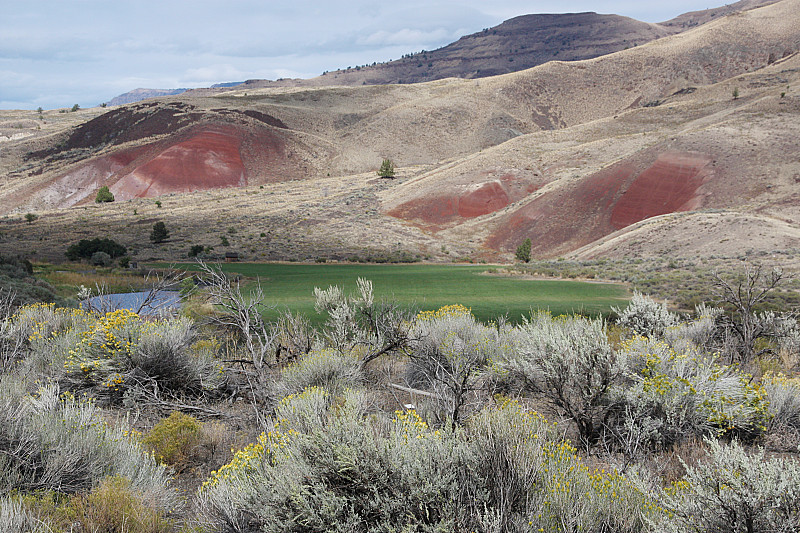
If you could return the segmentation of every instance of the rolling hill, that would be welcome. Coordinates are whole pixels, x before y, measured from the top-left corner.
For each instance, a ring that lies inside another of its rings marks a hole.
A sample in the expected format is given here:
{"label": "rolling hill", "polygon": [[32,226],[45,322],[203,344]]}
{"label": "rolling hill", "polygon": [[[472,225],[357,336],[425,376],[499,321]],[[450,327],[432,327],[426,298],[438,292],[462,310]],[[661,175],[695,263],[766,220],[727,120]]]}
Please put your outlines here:
{"label": "rolling hill", "polygon": [[[96,233],[90,221],[100,219],[104,229],[132,246],[143,257],[180,257],[191,243],[219,246],[221,234],[246,257],[275,259],[344,258],[354,254],[407,252],[433,258],[506,258],[525,237],[532,238],[536,256],[642,254],[726,254],[800,246],[800,213],[794,191],[800,175],[797,157],[800,68],[800,0],[784,0],[754,9],[715,17],[713,21],[627,49],[581,61],[551,61],[530,69],[479,79],[446,79],[415,84],[297,87],[239,86],[211,93],[194,91],[113,109],[62,118],[49,113],[47,120],[87,119],[44,130],[22,129],[28,136],[7,141],[0,163],[5,179],[0,198],[3,237],[41,257],[58,258],[66,242]],[[145,237],[154,220],[165,220],[175,237],[164,246],[152,247]],[[401,167],[398,180],[380,180],[373,174],[385,156]],[[98,186],[107,184],[118,199],[112,204],[93,204]],[[30,211],[42,214],[37,224],[23,224],[20,214]],[[164,209],[147,199],[160,196]],[[3,120],[33,120],[19,115]]]}

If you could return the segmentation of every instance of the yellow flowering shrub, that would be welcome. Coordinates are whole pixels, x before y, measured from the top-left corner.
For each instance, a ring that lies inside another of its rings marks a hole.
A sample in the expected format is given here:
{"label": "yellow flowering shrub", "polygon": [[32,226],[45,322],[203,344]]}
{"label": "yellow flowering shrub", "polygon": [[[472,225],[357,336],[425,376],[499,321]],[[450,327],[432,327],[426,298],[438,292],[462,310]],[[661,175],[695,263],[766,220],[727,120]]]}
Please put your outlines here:
{"label": "yellow flowering shrub", "polygon": [[[630,369],[631,384],[621,389],[625,404],[629,404],[627,425],[648,424],[658,428],[659,435],[656,439],[661,446],[673,443],[689,435],[732,434],[741,437],[752,437],[764,431],[771,417],[765,389],[747,374],[731,366],[720,365],[714,358],[697,352],[677,353],[667,343],[642,337],[634,337],[622,343],[621,348]],[[634,428],[628,427],[624,432],[628,433]]]}

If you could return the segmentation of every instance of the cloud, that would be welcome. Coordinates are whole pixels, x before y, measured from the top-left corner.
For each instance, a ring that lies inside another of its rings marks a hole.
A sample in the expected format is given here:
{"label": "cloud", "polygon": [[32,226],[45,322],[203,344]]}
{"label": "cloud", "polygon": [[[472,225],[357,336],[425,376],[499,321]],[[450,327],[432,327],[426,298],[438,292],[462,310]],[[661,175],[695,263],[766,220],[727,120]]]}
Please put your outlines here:
{"label": "cloud", "polygon": [[432,30],[421,30],[409,28],[404,28],[398,31],[391,32],[383,30],[375,32],[367,36],[358,39],[356,43],[362,46],[412,45],[417,45],[421,43],[437,43],[451,37],[450,32],[444,28],[440,28]]}
{"label": "cloud", "polygon": [[180,82],[184,84],[195,85],[199,83],[208,83],[210,84],[217,83],[221,80],[237,80],[248,74],[229,64],[217,64],[194,68],[186,69],[179,78]]}
{"label": "cloud", "polygon": [[76,102],[87,108],[137,87],[166,88],[193,87],[254,78],[309,77],[340,68],[389,60],[411,52],[443,46],[463,36],[497,24],[514,16],[536,12],[598,11],[619,13],[650,21],[671,18],[681,12],[708,7],[697,0],[680,0],[667,4],[612,0],[600,2],[585,0],[496,0],[492,2],[473,0],[399,0],[391,3],[371,0],[294,0],[290,2],[265,2],[261,0],[140,0],[133,2],[109,2],[105,0],[37,0],[33,2],[6,2],[0,22],[0,72],[0,96],[5,103],[27,108],[72,106]]}

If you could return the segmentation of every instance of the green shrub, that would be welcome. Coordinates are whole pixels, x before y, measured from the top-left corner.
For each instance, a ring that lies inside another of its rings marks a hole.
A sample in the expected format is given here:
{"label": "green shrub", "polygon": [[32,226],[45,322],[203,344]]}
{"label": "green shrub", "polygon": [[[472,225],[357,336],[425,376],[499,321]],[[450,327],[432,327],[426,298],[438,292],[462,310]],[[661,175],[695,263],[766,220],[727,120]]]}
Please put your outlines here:
{"label": "green shrub", "polygon": [[159,221],[154,224],[152,231],[150,235],[150,240],[155,244],[161,243],[165,241],[169,238],[169,232],[166,227],[163,221]]}
{"label": "green shrub", "polygon": [[104,479],[87,495],[74,498],[69,509],[82,529],[87,532],[168,533],[175,531],[172,522],[166,519],[164,511],[159,509],[154,501],[148,501],[147,497],[131,487],[130,481],[120,476],[112,476]]}
{"label": "green shrub", "polygon": [[378,176],[385,178],[395,178],[395,170],[394,163],[388,159],[384,159],[379,170],[377,172]]}
{"label": "green shrub", "polygon": [[196,257],[201,254],[204,250],[204,246],[202,245],[192,245],[188,254],[189,257]]}
{"label": "green shrub", "polygon": [[531,258],[531,248],[532,244],[530,238],[527,238],[516,250],[515,255],[516,259],[526,263],[530,262]]}
{"label": "green shrub", "polygon": [[102,251],[98,251],[93,253],[90,259],[90,264],[97,266],[108,266],[112,264],[112,259],[110,255]]}
{"label": "green shrub", "polygon": [[158,460],[166,464],[174,466],[183,464],[193,455],[193,451],[199,443],[202,426],[198,420],[191,416],[174,410],[169,416],[158,422],[142,440],[142,444],[153,453]]}
{"label": "green shrub", "polygon": [[106,253],[112,258],[120,257],[126,254],[127,249],[123,246],[110,239],[106,238],[103,239],[95,238],[90,240],[82,239],[76,244],[70,245],[65,253],[66,257],[73,261],[81,259],[90,259],[94,253],[99,251]]}
{"label": "green shrub", "polygon": [[14,310],[20,306],[40,302],[53,302],[61,300],[55,295],[55,290],[48,282],[34,277],[31,263],[25,259],[0,256],[0,301],[8,297],[10,301],[10,310]]}
{"label": "green shrub", "polygon": [[98,191],[95,200],[96,203],[105,203],[114,202],[115,198],[107,186],[102,186]]}

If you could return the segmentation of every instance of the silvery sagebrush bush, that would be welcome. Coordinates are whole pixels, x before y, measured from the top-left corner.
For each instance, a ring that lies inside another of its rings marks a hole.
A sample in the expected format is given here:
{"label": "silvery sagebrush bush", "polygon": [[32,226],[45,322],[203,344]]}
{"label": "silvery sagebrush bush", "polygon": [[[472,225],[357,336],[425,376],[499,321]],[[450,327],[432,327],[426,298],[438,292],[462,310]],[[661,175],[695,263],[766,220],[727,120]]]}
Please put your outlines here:
{"label": "silvery sagebrush bush", "polygon": [[771,416],[768,425],[770,430],[791,429],[800,431],[800,380],[793,378],[782,373],[766,373],[761,380],[767,397],[769,412]]}
{"label": "silvery sagebrush bush", "polygon": [[265,532],[468,531],[502,532],[545,531],[645,531],[645,518],[656,519],[661,510],[635,482],[613,471],[594,470],[584,465],[574,448],[560,439],[552,424],[515,402],[505,401],[499,406],[488,406],[467,419],[464,426],[434,430],[414,411],[398,411],[390,421],[365,411],[363,393],[352,391],[337,399],[314,387],[282,401],[273,429],[239,452],[204,484],[198,495],[204,524],[213,531],[230,532],[261,531]]}
{"label": "silvery sagebrush bush", "polygon": [[546,401],[561,414],[573,420],[577,426],[581,440],[588,445],[594,444],[600,437],[604,420],[615,407],[609,394],[612,387],[622,379],[626,365],[612,349],[607,339],[604,322],[600,319],[589,319],[577,316],[565,316],[553,317],[546,313],[537,313],[507,334],[507,341],[514,347],[499,352],[492,362],[492,372],[500,385],[528,393]]}
{"label": "silvery sagebrush bush", "polygon": [[606,436],[614,443],[629,447],[631,435],[639,435],[643,441],[636,443],[641,448],[662,448],[680,441],[690,435],[703,436],[728,434],[751,439],[763,432],[770,417],[765,390],[752,380],[752,376],[733,367],[718,364],[713,357],[700,352],[678,353],[666,342],[644,337],[633,337],[623,343],[620,348],[628,367],[625,386],[615,388],[618,403],[625,406],[625,410],[616,412],[608,421]]}
{"label": "silvery sagebrush bush", "polygon": [[711,351],[720,330],[717,323],[723,312],[720,308],[711,307],[701,304],[695,307],[695,317],[691,320],[675,324],[665,329],[663,333],[664,339],[677,351]]}
{"label": "silvery sagebrush bush", "polygon": [[315,288],[315,310],[328,316],[322,334],[327,342],[327,346],[344,353],[351,352],[357,347],[361,348],[359,363],[363,366],[381,355],[402,350],[408,342],[407,326],[411,318],[411,312],[402,308],[398,304],[386,301],[377,302],[374,297],[372,282],[362,278],[357,278],[357,294],[347,295],[339,286],[331,286],[326,289]]}
{"label": "silvery sagebrush bush", "polygon": [[131,487],[141,493],[146,501],[156,507],[170,511],[177,505],[176,494],[170,487],[170,478],[167,469],[142,450],[137,440],[127,429],[108,426],[101,418],[98,410],[92,403],[75,399],[68,394],[60,397],[56,386],[43,386],[33,395],[25,393],[24,385],[5,375],[0,382],[0,496],[16,491],[27,492],[40,490],[67,493],[78,493],[87,491],[96,483],[107,476],[118,475],[130,481]]}
{"label": "silvery sagebrush bush", "polygon": [[146,320],[135,313],[123,309],[99,315],[80,310],[53,309],[48,306],[32,306],[20,310],[14,320],[19,332],[27,337],[29,357],[24,361],[23,371],[46,376],[58,380],[62,388],[76,392],[91,392],[94,398],[110,403],[121,403],[131,395],[154,389],[153,384],[161,391],[198,396],[214,392],[222,380],[219,366],[210,352],[192,350],[191,345],[196,337],[193,323],[185,318]]}
{"label": "silvery sagebrush bush", "polygon": [[18,501],[5,497],[0,497],[0,520],[4,533],[52,533],[50,528],[34,517],[32,513],[28,510]]}
{"label": "silvery sagebrush bush", "polygon": [[659,304],[648,296],[635,291],[627,307],[621,310],[615,307],[611,309],[619,316],[618,324],[628,328],[637,334],[649,337],[662,335],[666,329],[677,324],[678,320],[676,316],[667,309],[666,303]]}
{"label": "silvery sagebrush bush", "polygon": [[482,377],[488,361],[498,355],[500,349],[497,329],[489,327],[476,320],[468,308],[458,305],[450,305],[435,311],[426,311],[419,313],[410,328],[410,341],[406,352],[409,358],[407,380],[413,385],[431,390],[436,395],[442,415],[453,424],[459,423],[464,415],[464,408],[473,393],[484,387]]}
{"label": "silvery sagebrush bush", "polygon": [[335,395],[339,395],[349,388],[356,388],[363,382],[364,378],[357,347],[347,352],[343,352],[329,348],[312,351],[299,357],[281,370],[281,381],[275,385],[280,397],[301,392],[307,388],[315,386],[320,387]]}
{"label": "silvery sagebrush bush", "polygon": [[727,445],[713,439],[707,439],[707,459],[696,466],[684,465],[686,476],[661,493],[661,504],[668,512],[659,520],[652,522],[655,530],[672,532],[748,532],[790,533],[800,530],[800,463],[795,459],[767,457],[763,449],[747,452],[736,440]]}

